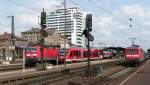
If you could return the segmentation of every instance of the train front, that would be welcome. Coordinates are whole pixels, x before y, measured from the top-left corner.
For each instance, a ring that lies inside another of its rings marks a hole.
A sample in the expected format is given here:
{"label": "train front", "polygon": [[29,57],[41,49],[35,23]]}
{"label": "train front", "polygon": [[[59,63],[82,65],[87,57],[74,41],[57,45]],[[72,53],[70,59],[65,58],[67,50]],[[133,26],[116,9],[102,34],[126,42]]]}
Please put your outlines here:
{"label": "train front", "polygon": [[125,61],[127,62],[134,63],[138,63],[142,61],[144,57],[144,56],[143,52],[141,48],[133,47],[128,47],[130,48],[126,48],[125,51]]}

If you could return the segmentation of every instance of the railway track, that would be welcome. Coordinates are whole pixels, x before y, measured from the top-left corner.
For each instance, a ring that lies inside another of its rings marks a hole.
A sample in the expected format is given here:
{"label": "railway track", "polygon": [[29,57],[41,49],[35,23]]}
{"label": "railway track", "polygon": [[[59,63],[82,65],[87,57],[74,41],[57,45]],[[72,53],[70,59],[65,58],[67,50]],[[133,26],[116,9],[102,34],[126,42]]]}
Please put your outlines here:
{"label": "railway track", "polygon": [[22,69],[22,65],[20,64],[11,64],[9,65],[0,65],[0,72],[5,72],[8,71],[6,72],[10,71],[14,71]]}
{"label": "railway track", "polygon": [[[121,75],[123,75],[128,72],[130,71],[133,70],[133,67],[129,67],[129,68],[124,69],[120,71],[109,76],[109,77],[103,79],[103,80],[101,80],[101,82],[98,83],[102,83],[101,85],[112,85],[113,81],[116,81],[118,77],[120,77]],[[102,83],[103,82],[103,83]],[[98,84],[97,85],[98,85]]]}
{"label": "railway track", "polygon": [[126,80],[126,76],[127,77],[133,73],[141,67],[146,61],[143,62],[143,63],[135,67],[128,67],[119,71],[115,73],[113,73],[107,76],[102,79],[98,79],[100,80],[91,84],[92,85],[119,85],[125,78]]}

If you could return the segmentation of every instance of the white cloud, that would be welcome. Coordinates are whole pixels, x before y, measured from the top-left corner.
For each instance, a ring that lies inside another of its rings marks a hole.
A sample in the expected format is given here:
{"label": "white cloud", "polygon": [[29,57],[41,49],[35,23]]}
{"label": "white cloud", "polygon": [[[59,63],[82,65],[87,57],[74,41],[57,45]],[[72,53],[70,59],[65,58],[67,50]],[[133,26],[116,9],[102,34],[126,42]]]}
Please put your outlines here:
{"label": "white cloud", "polygon": [[56,6],[60,6],[61,4],[62,3],[57,1],[59,0],[39,0],[38,2],[34,4],[35,8],[39,9],[44,8],[47,10],[50,10],[51,11],[56,9]]}
{"label": "white cloud", "polygon": [[33,25],[37,25],[38,23],[38,16],[36,15],[24,14],[20,14],[22,15],[18,15],[17,18],[18,21],[23,24]]}
{"label": "white cloud", "polygon": [[145,8],[140,5],[135,5],[131,6],[128,5],[124,6],[123,6],[120,11],[122,11],[125,15],[130,16],[143,17],[145,13]]}
{"label": "white cloud", "polygon": [[[22,20],[27,21],[26,23],[30,23],[34,24],[32,23],[34,22],[38,22],[34,19],[38,17],[39,14],[40,16],[40,12],[42,12],[43,7],[47,12],[52,11],[56,9],[56,7],[62,5],[60,4],[62,3],[57,0],[39,0],[38,2],[35,0],[35,1],[34,5],[33,3],[30,3],[30,5],[25,5],[25,7],[21,7],[17,9],[16,10],[17,14],[18,12],[17,17],[18,15],[21,20],[24,19]],[[33,7],[30,6],[31,4],[32,6]],[[29,22],[28,21],[28,20],[29,18]]]}
{"label": "white cloud", "polygon": [[[130,37],[134,37],[138,38],[137,41],[138,43],[138,40],[142,40],[143,38],[149,40],[150,32],[149,33],[150,27],[150,17],[147,16],[150,16],[150,9],[141,5],[134,4],[136,5],[127,5],[120,7],[120,9],[114,12],[112,15],[108,16],[100,16],[95,19],[96,20],[94,24],[96,28],[96,29],[94,33],[95,36],[98,36],[98,39],[96,40],[102,40],[102,39],[107,41],[108,40],[121,40],[118,42],[126,42],[125,40],[129,39]],[[140,45],[146,49],[146,46],[148,49],[148,45],[150,48],[150,45],[146,44],[146,42],[141,42]],[[129,44],[122,43],[118,43],[119,45],[124,46],[128,46]],[[131,29],[129,26],[129,24],[132,24],[133,26]],[[129,18],[133,18],[133,22],[132,20],[130,23]],[[117,17],[114,17],[115,16]]]}
{"label": "white cloud", "polygon": [[113,18],[108,16],[101,16],[97,18],[95,18],[96,22],[96,25],[100,27],[99,28],[107,29],[107,28],[110,24],[111,23]]}
{"label": "white cloud", "polygon": [[16,33],[20,35],[20,32],[27,30],[25,29],[30,29],[28,28],[26,27],[39,27],[38,22],[38,16],[40,16],[40,11],[41,13],[43,8],[46,10],[47,14],[51,11],[55,10],[57,6],[60,6],[61,4],[62,3],[58,0],[43,0],[35,1],[37,0],[33,1],[35,3],[26,3],[23,5],[22,6],[18,5],[17,4],[17,8],[16,6],[15,9],[13,13],[15,17]]}

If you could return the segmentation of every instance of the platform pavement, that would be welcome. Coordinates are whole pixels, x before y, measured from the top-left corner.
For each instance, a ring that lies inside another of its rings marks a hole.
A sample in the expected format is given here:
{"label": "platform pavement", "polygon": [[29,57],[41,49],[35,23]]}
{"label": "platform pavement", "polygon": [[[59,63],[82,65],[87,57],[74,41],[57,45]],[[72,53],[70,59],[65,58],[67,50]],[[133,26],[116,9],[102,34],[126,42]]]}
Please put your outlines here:
{"label": "platform pavement", "polygon": [[[31,68],[33,69],[28,69],[15,71],[5,72],[0,73],[0,79],[12,76],[22,75],[30,73],[39,72],[41,71],[37,71],[36,68]],[[70,69],[73,68],[77,68],[81,66],[87,66],[87,62],[81,62],[83,63],[78,63],[68,64],[67,63],[66,68]],[[101,64],[113,61],[121,60],[119,59],[107,59],[107,60],[93,61],[91,61],[91,64],[99,64],[97,63]],[[58,65],[60,66],[56,66],[48,67],[50,68],[46,71],[53,71],[54,69],[54,71],[58,70],[62,70],[64,67],[64,65]]]}
{"label": "platform pavement", "polygon": [[147,60],[145,64],[142,66],[135,72],[123,81],[120,85],[150,85],[150,60]]}

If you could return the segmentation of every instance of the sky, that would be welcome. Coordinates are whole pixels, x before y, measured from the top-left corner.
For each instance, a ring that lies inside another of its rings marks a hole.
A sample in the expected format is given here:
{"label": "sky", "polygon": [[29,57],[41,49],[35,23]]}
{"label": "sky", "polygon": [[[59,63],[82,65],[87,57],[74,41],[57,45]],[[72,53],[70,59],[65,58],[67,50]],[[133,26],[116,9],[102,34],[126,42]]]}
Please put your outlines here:
{"label": "sky", "polygon": [[[146,49],[150,48],[150,38],[149,40],[150,32],[150,4],[149,6],[150,0],[67,0],[67,7],[76,7],[74,6],[80,7],[83,12],[84,13],[88,13],[93,15],[93,27],[92,34],[94,35],[94,39],[93,46],[97,47],[101,47],[105,45],[99,43],[105,43],[106,46],[116,46],[127,47],[132,44],[131,43],[132,39],[130,38],[136,38],[134,43],[139,45],[146,50]],[[0,34],[4,33],[5,32],[10,32],[11,21],[12,20],[6,16],[12,16],[12,14],[15,18],[15,34],[19,36],[20,36],[20,32],[28,30],[32,28],[33,27],[40,27],[38,23],[38,17],[43,8],[45,8],[47,13],[49,13],[57,8],[62,6],[63,4],[63,0],[0,0],[0,11],[1,9],[0,16]],[[132,21],[128,20],[132,17]],[[132,27],[128,26],[132,24]]]}

